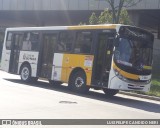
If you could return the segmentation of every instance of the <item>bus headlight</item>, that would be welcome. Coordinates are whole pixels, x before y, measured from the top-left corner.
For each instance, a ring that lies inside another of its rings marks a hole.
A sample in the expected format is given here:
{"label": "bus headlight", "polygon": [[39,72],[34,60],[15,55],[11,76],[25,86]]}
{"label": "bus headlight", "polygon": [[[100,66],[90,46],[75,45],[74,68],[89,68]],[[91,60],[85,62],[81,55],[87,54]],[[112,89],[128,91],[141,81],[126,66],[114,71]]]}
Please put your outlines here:
{"label": "bus headlight", "polygon": [[126,81],[127,80],[124,76],[120,74],[118,70],[114,69],[115,75],[120,79]]}
{"label": "bus headlight", "polygon": [[146,82],[148,85],[151,81],[151,78],[150,80],[147,80]]}

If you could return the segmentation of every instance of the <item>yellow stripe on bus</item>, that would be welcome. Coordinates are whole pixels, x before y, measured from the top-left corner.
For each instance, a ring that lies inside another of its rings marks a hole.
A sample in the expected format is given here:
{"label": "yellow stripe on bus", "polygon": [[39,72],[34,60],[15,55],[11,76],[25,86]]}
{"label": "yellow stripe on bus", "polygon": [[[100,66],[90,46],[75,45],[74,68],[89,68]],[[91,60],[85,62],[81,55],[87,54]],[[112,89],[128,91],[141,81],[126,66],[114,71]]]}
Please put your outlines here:
{"label": "yellow stripe on bus", "polygon": [[152,66],[143,66],[144,70],[145,69],[151,70],[152,68]]}
{"label": "yellow stripe on bus", "polygon": [[84,25],[80,26],[71,26],[67,28],[70,30],[81,30],[86,29],[84,30],[91,29],[116,29],[116,25],[92,25],[84,26],[86,25],[82,26]]}
{"label": "yellow stripe on bus", "polygon": [[113,68],[117,70],[120,74],[126,78],[137,80],[139,80],[139,75],[132,74],[124,71],[116,66],[116,65],[113,61]]}

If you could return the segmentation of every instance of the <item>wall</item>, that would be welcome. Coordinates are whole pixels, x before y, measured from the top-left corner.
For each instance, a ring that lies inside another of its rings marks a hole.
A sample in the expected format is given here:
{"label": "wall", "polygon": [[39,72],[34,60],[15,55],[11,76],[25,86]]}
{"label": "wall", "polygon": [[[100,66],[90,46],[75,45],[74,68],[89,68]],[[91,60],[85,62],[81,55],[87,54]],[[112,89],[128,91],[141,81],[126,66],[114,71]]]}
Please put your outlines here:
{"label": "wall", "polygon": [[[0,10],[104,10],[104,8],[109,7],[108,3],[104,0],[0,0]],[[129,8],[129,9],[134,10],[134,9],[138,10],[145,9],[160,9],[160,0],[143,0],[135,6]],[[117,1],[119,0],[115,0]],[[134,0],[136,1],[138,0]]]}
{"label": "wall", "polygon": [[153,54],[153,72],[154,76],[156,76],[157,78],[157,75],[160,79],[160,40],[156,39],[155,39],[154,43]]}

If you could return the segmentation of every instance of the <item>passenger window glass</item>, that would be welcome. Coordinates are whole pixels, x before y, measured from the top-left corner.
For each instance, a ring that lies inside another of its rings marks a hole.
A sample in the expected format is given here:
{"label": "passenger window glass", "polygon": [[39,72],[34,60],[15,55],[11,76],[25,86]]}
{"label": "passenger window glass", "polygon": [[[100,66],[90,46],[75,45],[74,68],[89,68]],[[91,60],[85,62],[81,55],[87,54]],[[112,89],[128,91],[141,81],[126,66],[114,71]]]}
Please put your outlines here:
{"label": "passenger window glass", "polygon": [[74,33],[70,32],[61,32],[59,36],[59,40],[57,48],[58,48],[58,51],[65,52],[71,52],[72,50],[72,46],[74,37]]}
{"label": "passenger window glass", "polygon": [[22,50],[29,51],[27,50],[31,50],[31,46],[32,48],[30,38],[30,33],[25,33],[24,36],[22,46]]}
{"label": "passenger window glass", "polygon": [[43,38],[44,43],[43,48],[43,60],[45,63],[49,62],[50,64],[50,66],[52,66],[53,56],[54,51],[57,39],[57,34],[44,34],[44,38],[43,36],[44,40]]}
{"label": "passenger window glass", "polygon": [[19,49],[20,50],[22,45],[23,39],[23,34],[21,33],[17,34],[14,34],[15,38],[14,36],[15,39],[14,44],[14,49]]}
{"label": "passenger window glass", "polygon": [[39,33],[33,32],[27,32],[23,34],[25,35],[24,36],[22,46],[22,50],[27,51],[31,51],[29,50],[36,51],[39,49]]}
{"label": "passenger window glass", "polygon": [[87,54],[91,52],[92,39],[92,35],[91,32],[79,32],[78,34],[77,32],[76,45],[75,43],[74,53],[87,53]]}
{"label": "passenger window glass", "polygon": [[7,36],[6,44],[6,48],[7,50],[11,50],[11,46],[12,36],[13,34],[9,32]]}
{"label": "passenger window glass", "polygon": [[31,35],[31,39],[30,39],[32,46],[32,50],[34,51],[38,51],[39,49],[39,33],[35,32],[32,32]]}

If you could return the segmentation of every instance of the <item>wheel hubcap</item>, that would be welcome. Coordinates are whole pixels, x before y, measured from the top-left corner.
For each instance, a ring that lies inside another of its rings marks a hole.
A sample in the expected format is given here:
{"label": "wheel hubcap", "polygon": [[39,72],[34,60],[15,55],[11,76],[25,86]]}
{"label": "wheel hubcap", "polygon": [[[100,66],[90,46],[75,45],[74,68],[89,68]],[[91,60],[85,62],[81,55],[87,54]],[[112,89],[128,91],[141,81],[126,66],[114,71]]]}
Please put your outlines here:
{"label": "wheel hubcap", "polygon": [[27,80],[29,76],[29,69],[26,67],[25,66],[22,70],[21,75],[23,80]]}
{"label": "wheel hubcap", "polygon": [[75,81],[75,85],[77,88],[81,87],[84,83],[84,82],[83,78],[79,77],[77,77]]}

